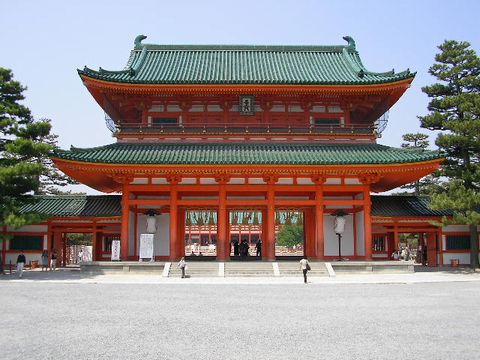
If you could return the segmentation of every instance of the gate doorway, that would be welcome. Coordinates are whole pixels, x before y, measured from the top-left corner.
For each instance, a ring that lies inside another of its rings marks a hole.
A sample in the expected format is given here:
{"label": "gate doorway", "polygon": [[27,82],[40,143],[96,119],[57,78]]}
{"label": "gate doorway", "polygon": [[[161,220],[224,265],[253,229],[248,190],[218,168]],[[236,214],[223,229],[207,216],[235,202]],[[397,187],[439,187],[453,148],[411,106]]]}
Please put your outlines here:
{"label": "gate doorway", "polygon": [[62,265],[64,266],[68,265],[79,264],[82,262],[93,261],[93,233],[63,233],[62,260]]}
{"label": "gate doorway", "polygon": [[229,211],[229,223],[230,257],[233,260],[262,260],[262,247],[263,243],[262,234],[263,234],[262,227],[263,222],[262,211],[258,209],[244,210],[246,209],[233,209]]}
{"label": "gate doorway", "polygon": [[277,210],[275,214],[275,255],[277,258],[282,257],[301,257],[304,255],[305,241],[305,218],[303,210],[295,209],[284,209],[280,210]]}
{"label": "gate doorway", "polygon": [[197,258],[202,257],[215,258],[217,254],[217,211],[210,209],[187,209],[185,212],[185,230],[184,234],[185,250],[185,255],[190,258]]}

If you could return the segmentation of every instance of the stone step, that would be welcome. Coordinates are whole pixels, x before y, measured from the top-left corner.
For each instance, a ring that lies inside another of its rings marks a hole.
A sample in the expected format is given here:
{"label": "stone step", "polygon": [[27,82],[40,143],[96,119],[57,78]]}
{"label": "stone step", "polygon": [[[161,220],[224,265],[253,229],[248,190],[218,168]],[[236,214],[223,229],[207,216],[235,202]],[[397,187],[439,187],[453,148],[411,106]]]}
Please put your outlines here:
{"label": "stone step", "polygon": [[225,262],[225,277],[273,277],[274,275],[273,267],[271,262]]}
{"label": "stone step", "polygon": [[[297,262],[278,262],[279,266],[280,276],[303,276],[302,272],[300,269],[300,264]],[[309,262],[312,269],[308,272],[308,276],[323,277],[328,277],[329,275],[328,271],[325,265],[325,263],[321,262]]]}

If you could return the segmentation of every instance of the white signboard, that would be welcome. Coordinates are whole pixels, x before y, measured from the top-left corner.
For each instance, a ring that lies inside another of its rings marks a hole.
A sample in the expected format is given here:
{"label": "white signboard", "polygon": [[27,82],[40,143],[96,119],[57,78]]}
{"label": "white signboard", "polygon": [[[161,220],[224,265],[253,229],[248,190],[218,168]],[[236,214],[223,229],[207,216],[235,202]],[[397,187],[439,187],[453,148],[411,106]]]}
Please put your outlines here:
{"label": "white signboard", "polygon": [[120,260],[120,241],[118,240],[114,240],[112,241],[111,254],[111,259],[112,261],[116,261]]}
{"label": "white signboard", "polygon": [[82,257],[81,261],[84,262],[91,262],[92,260],[92,251],[93,247],[91,246],[86,246],[83,248]]}
{"label": "white signboard", "polygon": [[146,258],[153,259],[153,248],[154,234],[140,234],[140,243],[139,258],[142,259]]}

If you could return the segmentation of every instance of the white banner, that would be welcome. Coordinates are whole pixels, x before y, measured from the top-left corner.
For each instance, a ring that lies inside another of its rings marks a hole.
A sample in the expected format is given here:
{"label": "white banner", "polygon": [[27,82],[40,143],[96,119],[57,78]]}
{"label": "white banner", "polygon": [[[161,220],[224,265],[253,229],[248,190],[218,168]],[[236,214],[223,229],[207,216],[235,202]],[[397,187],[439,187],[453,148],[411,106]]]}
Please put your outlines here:
{"label": "white banner", "polygon": [[84,246],[83,250],[82,257],[81,261],[84,262],[91,262],[92,260],[92,255],[93,247],[91,246]]}
{"label": "white banner", "polygon": [[154,255],[153,254],[153,248],[154,234],[140,234],[140,241],[139,258],[142,259],[147,258],[152,259]]}
{"label": "white banner", "polygon": [[112,261],[116,261],[120,260],[120,240],[114,240],[112,241],[111,254],[111,259]]}

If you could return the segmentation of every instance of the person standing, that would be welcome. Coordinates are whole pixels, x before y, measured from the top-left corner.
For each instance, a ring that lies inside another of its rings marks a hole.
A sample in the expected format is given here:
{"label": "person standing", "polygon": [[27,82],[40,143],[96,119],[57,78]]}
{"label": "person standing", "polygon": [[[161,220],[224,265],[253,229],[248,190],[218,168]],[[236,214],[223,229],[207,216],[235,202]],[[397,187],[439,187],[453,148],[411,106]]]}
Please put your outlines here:
{"label": "person standing", "polygon": [[42,271],[47,271],[48,269],[48,261],[49,255],[47,250],[43,250],[41,257],[41,261]]}
{"label": "person standing", "polygon": [[17,261],[17,269],[18,277],[21,278],[22,278],[23,274],[23,270],[26,262],[25,254],[24,256],[23,249],[19,255],[18,254]]}
{"label": "person standing", "polygon": [[256,244],[256,255],[257,257],[261,257],[262,255],[261,256],[262,247],[262,243],[260,239],[259,239]]}
{"label": "person standing", "polygon": [[304,279],[304,282],[306,285],[307,281],[307,273],[311,268],[309,263],[306,257],[304,256],[300,261],[300,269],[302,270]]}
{"label": "person standing", "polygon": [[56,269],[57,253],[56,249],[53,249],[51,257],[50,265],[50,269],[51,271],[55,271]]}
{"label": "person standing", "polygon": [[181,278],[185,278],[186,274],[185,276],[186,267],[186,265],[187,267],[186,262],[184,257],[182,257],[177,266],[178,267],[181,269],[182,274]]}

